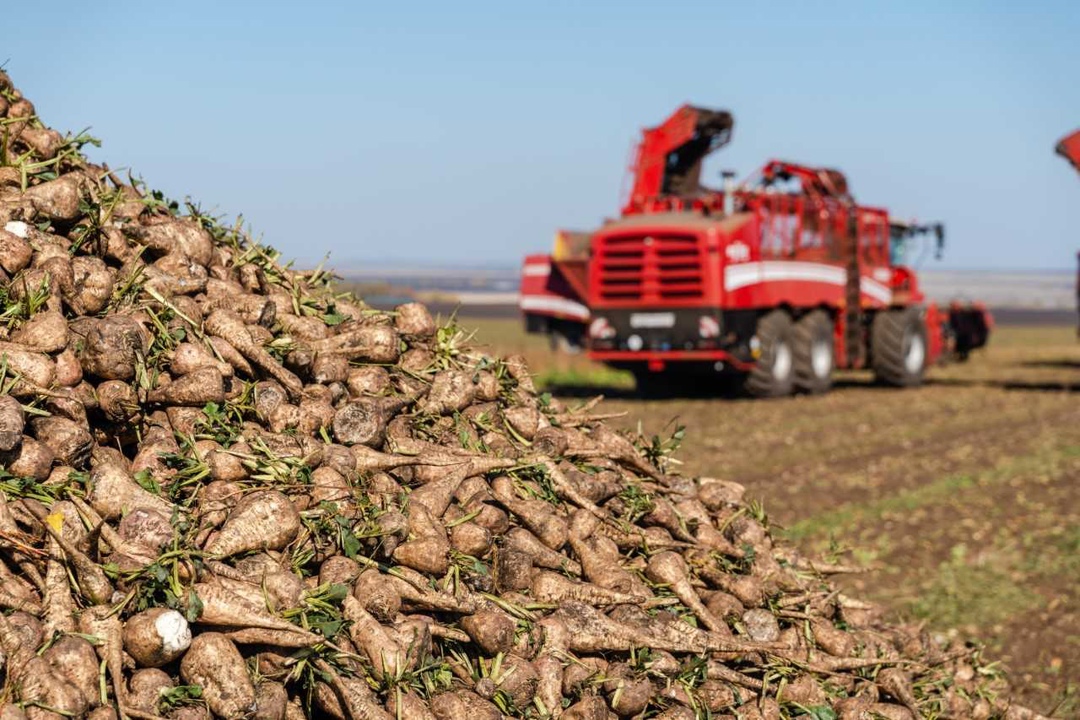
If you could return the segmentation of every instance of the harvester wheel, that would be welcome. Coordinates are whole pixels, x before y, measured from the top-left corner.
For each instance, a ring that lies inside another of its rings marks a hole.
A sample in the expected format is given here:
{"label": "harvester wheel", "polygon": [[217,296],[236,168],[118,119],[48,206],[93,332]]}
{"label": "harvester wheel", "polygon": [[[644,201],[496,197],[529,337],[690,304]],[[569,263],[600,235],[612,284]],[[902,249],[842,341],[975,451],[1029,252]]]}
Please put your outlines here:
{"label": "harvester wheel", "polygon": [[898,387],[908,387],[920,384],[923,378],[927,355],[927,335],[925,323],[917,307],[889,309],[877,313],[872,323],[871,334],[872,367],[879,381]]}
{"label": "harvester wheel", "polygon": [[814,310],[801,318],[794,326],[794,381],[797,388],[805,392],[815,394],[827,392],[832,385],[834,365],[834,351],[833,322],[824,310]]}
{"label": "harvester wheel", "polygon": [[794,330],[791,318],[784,310],[776,309],[761,317],[758,321],[754,339],[759,354],[755,366],[746,376],[745,389],[749,394],[759,397],[777,397],[790,394],[794,388]]}

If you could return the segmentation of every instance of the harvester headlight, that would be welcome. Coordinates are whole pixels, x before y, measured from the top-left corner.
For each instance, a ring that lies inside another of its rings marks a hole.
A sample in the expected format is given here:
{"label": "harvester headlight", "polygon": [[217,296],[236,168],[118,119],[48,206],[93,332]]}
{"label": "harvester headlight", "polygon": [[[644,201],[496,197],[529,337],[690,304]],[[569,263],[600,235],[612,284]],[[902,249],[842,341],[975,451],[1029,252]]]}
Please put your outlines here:
{"label": "harvester headlight", "polygon": [[613,325],[605,317],[597,317],[589,324],[589,336],[594,339],[603,340],[609,340],[615,338],[616,331]]}
{"label": "harvester headlight", "polygon": [[641,350],[644,346],[644,341],[641,336],[636,334],[630,336],[627,340],[627,348],[631,351],[636,352]]}

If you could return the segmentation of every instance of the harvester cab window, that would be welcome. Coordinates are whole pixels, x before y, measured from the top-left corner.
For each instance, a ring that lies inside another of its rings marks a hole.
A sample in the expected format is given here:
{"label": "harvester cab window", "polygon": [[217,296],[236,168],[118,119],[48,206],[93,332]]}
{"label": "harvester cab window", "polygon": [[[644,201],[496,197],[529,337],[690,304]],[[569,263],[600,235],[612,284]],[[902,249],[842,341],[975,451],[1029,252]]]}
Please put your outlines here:
{"label": "harvester cab window", "polygon": [[900,235],[894,234],[891,239],[889,249],[890,265],[896,266],[902,265],[906,256],[907,244],[907,240]]}

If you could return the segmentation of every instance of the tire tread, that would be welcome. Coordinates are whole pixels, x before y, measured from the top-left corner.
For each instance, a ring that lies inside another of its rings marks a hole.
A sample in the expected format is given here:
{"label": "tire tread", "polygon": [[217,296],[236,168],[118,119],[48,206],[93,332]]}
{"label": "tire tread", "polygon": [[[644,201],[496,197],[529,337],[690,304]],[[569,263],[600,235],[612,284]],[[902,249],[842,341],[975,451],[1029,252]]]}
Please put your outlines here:
{"label": "tire tread", "polygon": [[[756,397],[778,397],[792,393],[793,388],[794,370],[788,382],[780,384],[772,374],[771,363],[767,365],[759,363],[745,377],[744,388],[747,393]],[[757,331],[758,338],[763,338],[763,345],[768,345],[768,338],[785,337],[790,346],[793,340],[792,328],[793,324],[790,316],[783,309],[776,309],[767,313],[758,320]]]}
{"label": "tire tread", "polygon": [[825,378],[818,378],[813,370],[812,359],[812,349],[815,338],[822,333],[831,340],[833,329],[832,320],[826,312],[820,309],[811,311],[794,324],[793,345],[795,386],[804,392],[815,394],[827,392],[832,386],[832,372]]}
{"label": "tire tread", "polygon": [[926,344],[926,329],[916,307],[905,307],[878,312],[873,321],[871,332],[872,367],[878,380],[886,384],[898,387],[911,387],[921,383],[923,374],[922,368],[918,373],[911,373],[906,369],[903,344],[906,331],[913,326],[921,333],[925,350]]}

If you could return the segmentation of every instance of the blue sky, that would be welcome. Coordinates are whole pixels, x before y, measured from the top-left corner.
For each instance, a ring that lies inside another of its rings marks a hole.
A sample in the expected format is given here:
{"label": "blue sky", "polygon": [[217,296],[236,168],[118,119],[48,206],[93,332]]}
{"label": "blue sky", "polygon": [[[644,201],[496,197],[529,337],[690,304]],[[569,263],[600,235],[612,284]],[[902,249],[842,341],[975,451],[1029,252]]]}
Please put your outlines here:
{"label": "blue sky", "polygon": [[132,167],[153,186],[231,215],[240,213],[285,256],[311,261],[331,252],[331,266],[354,266],[370,260],[513,266],[525,252],[547,249],[556,227],[587,229],[618,210],[628,153],[642,126],[658,123],[682,101],[730,109],[736,115],[735,140],[706,167],[713,178],[729,166],[743,177],[772,157],[841,168],[860,202],[888,207],[895,215],[946,222],[949,236],[944,268],[1072,268],[1080,240],[1080,177],[1051,150],[1059,138],[1080,125],[1080,2],[666,2],[310,2],[20,3],[6,11],[0,60],[48,124],[66,131],[90,126],[105,146],[93,155],[115,167]]}

